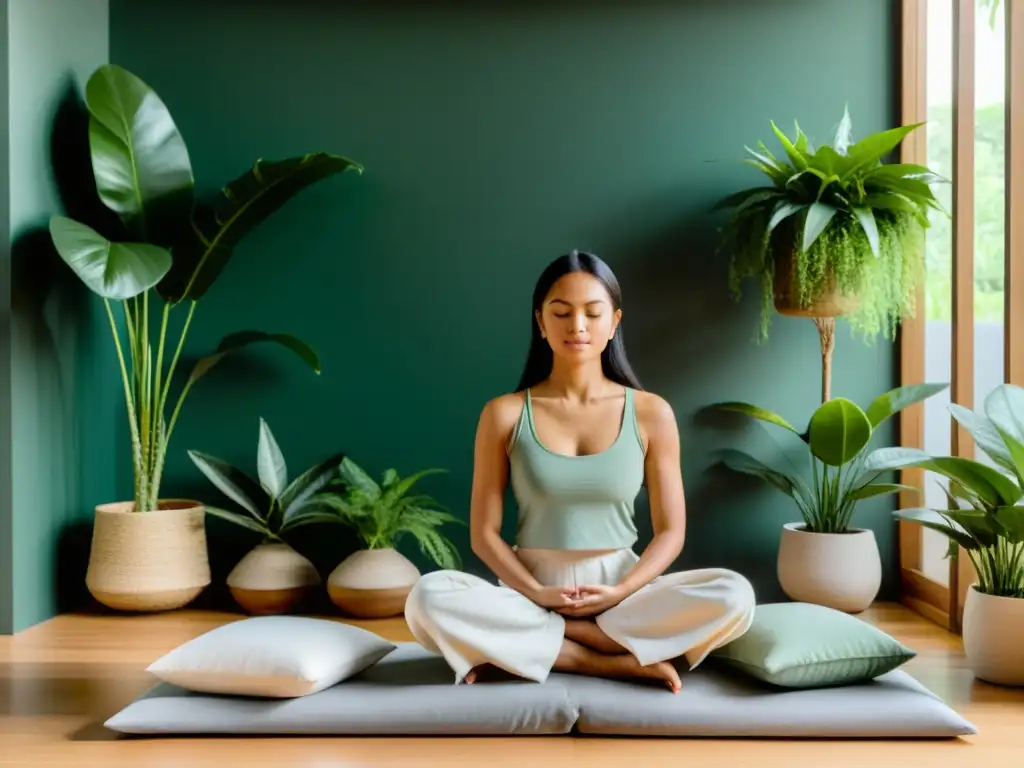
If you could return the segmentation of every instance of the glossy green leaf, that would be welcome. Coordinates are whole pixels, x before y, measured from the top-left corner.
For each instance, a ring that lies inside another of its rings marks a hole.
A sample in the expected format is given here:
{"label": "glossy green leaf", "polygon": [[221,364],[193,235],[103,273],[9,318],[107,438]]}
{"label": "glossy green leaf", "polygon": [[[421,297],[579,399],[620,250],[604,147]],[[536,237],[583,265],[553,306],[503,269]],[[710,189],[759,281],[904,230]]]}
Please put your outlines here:
{"label": "glossy green leaf", "polygon": [[275,500],[279,499],[287,485],[288,479],[287,465],[284,457],[268,424],[261,417],[259,425],[259,432],[257,458],[258,479],[261,485],[271,498]]}
{"label": "glossy green leaf", "polygon": [[845,398],[834,398],[821,405],[812,416],[808,430],[810,451],[826,465],[841,466],[849,462],[867,445],[872,433],[871,425],[865,412],[853,402]]}
{"label": "glossy green leaf", "polygon": [[880,255],[880,238],[877,225],[873,211],[869,207],[863,206],[856,206],[851,209],[859,222],[869,242],[873,254],[877,259]]}
{"label": "glossy green leaf", "polygon": [[49,223],[51,239],[56,250],[62,259],[92,292],[105,299],[122,300],[138,296],[156,285],[168,272],[172,265],[171,253],[159,246],[143,243],[113,243],[88,226],[62,216],[52,216]]}
{"label": "glossy green leaf", "polygon": [[207,513],[230,522],[236,525],[261,534],[265,536],[270,535],[268,528],[256,520],[241,514],[215,507],[204,505],[204,508]]}
{"label": "glossy green leaf", "polygon": [[847,154],[856,162],[856,166],[847,173],[852,173],[856,170],[870,165],[879,162],[899,145],[907,135],[923,125],[923,122],[885,130],[868,136],[850,146]]}
{"label": "glossy green leaf", "polygon": [[222,189],[214,206],[197,206],[193,212],[192,225],[186,232],[186,238],[176,246],[173,270],[159,286],[160,293],[169,301],[178,301],[184,298],[196,300],[202,297],[217,278],[230,259],[234,249],[242,239],[298,194],[312,185],[330,177],[351,170],[362,173],[362,166],[344,157],[326,153],[313,153],[278,161],[257,160],[252,169],[235,179]]}
{"label": "glossy green leaf", "polygon": [[345,453],[336,453],[323,460],[294,479],[282,493],[279,499],[285,521],[301,511],[314,495],[339,475],[341,461],[345,458]]}
{"label": "glossy green leaf", "polygon": [[96,188],[103,203],[120,217],[134,237],[156,244],[169,245],[174,232],[186,225],[193,201],[193,174],[187,147],[167,107],[158,95],[141,78],[116,65],[108,64],[97,68],[86,85],[86,103],[90,113],[89,135],[91,156]]}
{"label": "glossy green leaf", "polygon": [[898,493],[902,491],[919,491],[917,487],[896,483],[872,483],[855,488],[849,493],[850,498],[859,500],[892,493]]}
{"label": "glossy green leaf", "polygon": [[936,531],[944,535],[966,549],[971,550],[978,549],[978,542],[968,534],[954,527],[935,511],[927,508],[907,508],[909,509],[896,510],[893,514],[897,519],[911,522]]}
{"label": "glossy green leaf", "polygon": [[317,374],[321,373],[320,364],[317,356],[311,348],[296,337],[286,333],[270,333],[252,330],[237,332],[224,337],[213,354],[204,357],[196,362],[190,375],[189,384],[193,383],[207,373],[227,356],[243,349],[253,344],[266,342],[278,345],[294,353],[302,360]]}
{"label": "glossy green leaf", "polygon": [[747,403],[735,401],[727,401],[716,405],[715,408],[720,410],[741,413],[783,428],[795,434],[800,434],[792,425],[781,416],[761,407]]}
{"label": "glossy green leaf", "polygon": [[210,482],[229,498],[249,512],[255,519],[262,520],[270,501],[261,487],[243,472],[220,459],[195,450],[189,450],[187,454],[195,465]]}
{"label": "glossy green leaf", "polygon": [[809,207],[805,218],[801,244],[802,250],[806,251],[811,247],[828,225],[837,212],[837,208],[826,203],[816,202]]}
{"label": "glossy green leaf", "polygon": [[1003,535],[1010,544],[1019,544],[1024,542],[1024,507],[1020,506],[1005,506],[995,509],[994,514],[996,519],[1003,530]]}
{"label": "glossy green leaf", "polygon": [[773,486],[780,491],[796,499],[799,493],[797,486],[791,478],[769,467],[762,462],[743,452],[734,449],[730,449],[720,452],[720,460],[723,465],[733,471],[760,478]]}
{"label": "glossy green leaf", "polygon": [[869,406],[866,412],[872,428],[876,428],[890,417],[910,406],[923,401],[948,388],[948,383],[920,383],[900,386],[878,396]]}

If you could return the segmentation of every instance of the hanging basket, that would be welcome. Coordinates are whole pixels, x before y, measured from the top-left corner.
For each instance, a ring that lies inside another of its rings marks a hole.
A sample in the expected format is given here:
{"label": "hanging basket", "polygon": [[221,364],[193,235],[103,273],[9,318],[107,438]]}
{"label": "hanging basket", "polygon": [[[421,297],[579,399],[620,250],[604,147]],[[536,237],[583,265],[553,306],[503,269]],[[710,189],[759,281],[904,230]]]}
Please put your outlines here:
{"label": "hanging basket", "polygon": [[807,304],[801,304],[799,278],[796,272],[796,260],[797,250],[792,237],[780,237],[779,243],[775,248],[775,265],[773,290],[775,310],[782,315],[807,318],[839,317],[855,311],[860,305],[859,297],[845,294],[839,289],[834,273],[829,269],[822,288]]}

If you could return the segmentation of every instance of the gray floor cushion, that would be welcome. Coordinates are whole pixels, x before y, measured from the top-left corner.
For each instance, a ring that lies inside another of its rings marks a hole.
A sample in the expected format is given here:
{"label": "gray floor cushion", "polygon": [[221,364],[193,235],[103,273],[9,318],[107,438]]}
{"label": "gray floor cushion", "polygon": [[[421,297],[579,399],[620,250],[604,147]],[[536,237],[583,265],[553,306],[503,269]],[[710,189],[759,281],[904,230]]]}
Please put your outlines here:
{"label": "gray floor cushion", "polygon": [[649,684],[554,674],[542,685],[524,681],[495,682],[455,686],[447,663],[413,643],[398,643],[398,649],[369,670],[321,692],[291,700],[268,700],[192,693],[165,683],[157,684],[105,723],[113,731],[136,735],[215,734],[444,735],[534,735],[578,733],[586,735],[895,738],[933,738],[974,734],[975,728],[907,674],[898,670],[866,684],[802,691],[780,690],[744,677],[720,665],[708,664],[683,675],[683,691],[677,695]]}

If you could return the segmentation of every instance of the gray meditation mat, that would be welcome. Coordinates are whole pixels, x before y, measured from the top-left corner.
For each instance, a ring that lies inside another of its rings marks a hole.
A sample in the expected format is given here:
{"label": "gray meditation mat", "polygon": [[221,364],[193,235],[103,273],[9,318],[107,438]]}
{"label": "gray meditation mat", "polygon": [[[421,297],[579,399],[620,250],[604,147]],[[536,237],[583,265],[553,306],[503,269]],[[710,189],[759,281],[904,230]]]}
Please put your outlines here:
{"label": "gray meditation mat", "polygon": [[683,676],[683,689],[677,696],[654,684],[553,673],[544,684],[515,680],[455,686],[453,673],[443,659],[414,643],[397,643],[398,649],[364,672],[323,691],[296,699],[263,699],[193,693],[161,681],[104,723],[111,731],[139,735],[227,734],[420,735],[543,735],[576,733],[599,735],[824,738],[944,738],[975,734],[977,729],[906,673],[899,670],[862,684],[815,690],[781,690],[709,662]]}

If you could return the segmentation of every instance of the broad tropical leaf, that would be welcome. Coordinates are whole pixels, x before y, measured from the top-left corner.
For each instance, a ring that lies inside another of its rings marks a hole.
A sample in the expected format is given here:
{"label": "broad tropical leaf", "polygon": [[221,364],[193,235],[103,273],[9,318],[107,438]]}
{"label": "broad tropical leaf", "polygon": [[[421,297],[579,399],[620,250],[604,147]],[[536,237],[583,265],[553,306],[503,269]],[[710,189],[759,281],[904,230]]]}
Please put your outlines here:
{"label": "broad tropical leaf", "polygon": [[258,520],[262,520],[263,514],[268,507],[269,501],[266,494],[260,486],[243,472],[220,459],[195,450],[189,450],[187,454],[198,469],[223,493],[246,510]]}
{"label": "broad tropical leaf", "polygon": [[898,387],[878,396],[869,406],[866,412],[873,429],[877,427],[887,419],[908,407],[924,400],[948,388],[948,383],[922,383],[902,386]]}
{"label": "broad tropical leaf", "polygon": [[52,216],[49,223],[51,239],[59,255],[91,291],[105,299],[122,300],[138,296],[159,283],[172,267],[171,253],[161,247],[145,243],[116,243],[109,241],[90,227],[63,216]]}
{"label": "broad tropical leaf", "polygon": [[797,498],[800,492],[792,479],[745,453],[734,449],[729,449],[719,453],[721,463],[731,470],[760,478],[773,486],[780,491],[792,497]]}
{"label": "broad tropical leaf", "polygon": [[898,493],[902,491],[919,491],[917,487],[896,483],[870,483],[868,484],[854,488],[849,494],[850,498],[859,500],[892,493]]}
{"label": "broad tropical leaf", "polygon": [[775,413],[761,407],[747,403],[735,401],[728,401],[716,405],[715,408],[721,410],[742,413],[752,417],[781,427],[798,435],[800,434],[791,424],[782,417]]}
{"label": "broad tropical leaf", "polygon": [[1007,506],[997,508],[994,513],[996,519],[1002,529],[1003,534],[1007,541],[1012,544],[1018,544],[1024,541],[1024,507],[1018,506]]}
{"label": "broad tropical leaf", "polygon": [[816,410],[811,419],[808,431],[810,451],[824,463],[831,466],[842,466],[854,458],[867,444],[870,439],[872,431],[868,417],[860,407],[846,398],[835,398],[823,404]]}
{"label": "broad tropical leaf", "polygon": [[169,301],[179,301],[185,298],[196,300],[202,297],[219,275],[231,257],[233,250],[242,239],[299,193],[315,183],[334,175],[351,170],[362,173],[362,166],[344,157],[325,153],[312,153],[279,161],[257,160],[252,169],[231,182],[223,188],[214,206],[199,205],[194,209],[191,226],[184,241],[175,248],[174,268],[159,287],[160,294]]}
{"label": "broad tropical leaf", "polygon": [[258,476],[260,483],[263,488],[273,500],[278,500],[286,487],[288,481],[287,464],[267,422],[261,417],[258,442],[257,461]]}
{"label": "broad tropical leaf", "polygon": [[961,405],[952,402],[948,407],[952,416],[970,435],[977,445],[996,463],[1011,472],[1017,472],[1017,466],[999,431],[988,419]]}
{"label": "broad tropical leaf", "polygon": [[805,251],[809,249],[828,225],[837,212],[837,208],[826,203],[816,202],[809,207],[805,219],[801,244],[801,248]]}
{"label": "broad tropical leaf", "polygon": [[117,65],[107,64],[96,70],[86,84],[86,104],[91,114],[89,132],[92,165],[98,193],[103,203],[120,217],[133,237],[169,247],[173,234],[186,226],[193,201],[194,179],[187,147],[167,107],[157,94],[140,78]]}
{"label": "broad tropical leaf", "polygon": [[339,452],[318,463],[293,480],[280,496],[279,501],[283,511],[283,516],[285,521],[300,512],[305,504],[317,493],[330,482],[337,477],[341,461],[345,458],[345,454]]}
{"label": "broad tropical leaf", "polygon": [[223,338],[214,353],[198,360],[191,371],[188,384],[190,385],[207,373],[225,357],[254,343],[269,342],[277,344],[291,351],[310,366],[318,376],[321,372],[319,360],[316,354],[309,346],[293,335],[284,333],[272,333],[249,330],[233,333]]}
{"label": "broad tropical leaf", "polygon": [[212,515],[226,520],[242,527],[264,535],[271,535],[267,527],[256,520],[241,514],[215,507],[204,505],[205,511]]}
{"label": "broad tropical leaf", "polygon": [[979,548],[978,542],[967,533],[951,525],[936,511],[926,508],[909,508],[896,511],[892,514],[898,519],[922,525],[943,534],[966,549],[971,550]]}

